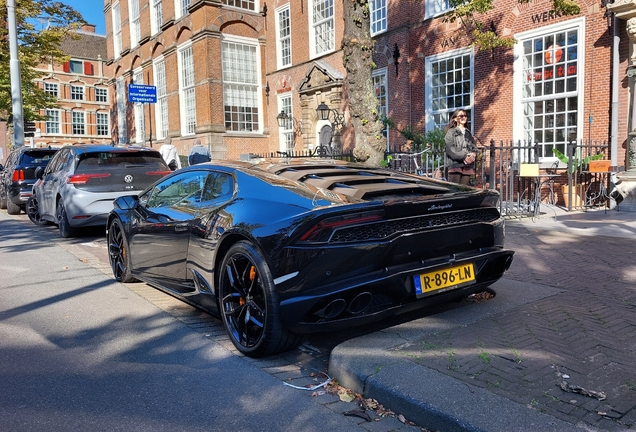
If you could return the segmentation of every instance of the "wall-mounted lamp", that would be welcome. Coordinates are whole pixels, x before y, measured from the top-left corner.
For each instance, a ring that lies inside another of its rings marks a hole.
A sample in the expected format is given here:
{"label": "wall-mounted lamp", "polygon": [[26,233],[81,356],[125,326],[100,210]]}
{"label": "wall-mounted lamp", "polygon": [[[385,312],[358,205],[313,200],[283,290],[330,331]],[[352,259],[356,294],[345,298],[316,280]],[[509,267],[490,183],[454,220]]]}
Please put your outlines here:
{"label": "wall-mounted lamp", "polygon": [[399,64],[398,60],[399,60],[401,54],[400,53],[397,43],[395,43],[394,50],[392,56],[394,61],[396,72],[396,76],[398,76],[398,68]]}
{"label": "wall-mounted lamp", "polygon": [[[319,119],[329,121],[332,125],[332,129],[341,128],[344,124],[344,113],[341,114],[337,109],[331,109],[322,101],[316,110]],[[333,120],[329,119],[333,114]]]}
{"label": "wall-mounted lamp", "polygon": [[266,85],[264,91],[265,89],[265,94],[266,98],[269,98],[270,90],[269,82],[266,82]]}
{"label": "wall-mounted lamp", "polygon": [[295,147],[295,140],[297,136],[302,134],[302,121],[298,120],[292,116],[288,115],[284,110],[281,110],[277,117],[278,127],[287,130],[291,129],[293,134],[292,142]]}
{"label": "wall-mounted lamp", "polygon": [[263,17],[266,17],[267,15],[267,11],[268,9],[266,3],[265,4],[264,2],[263,7],[260,13]]}

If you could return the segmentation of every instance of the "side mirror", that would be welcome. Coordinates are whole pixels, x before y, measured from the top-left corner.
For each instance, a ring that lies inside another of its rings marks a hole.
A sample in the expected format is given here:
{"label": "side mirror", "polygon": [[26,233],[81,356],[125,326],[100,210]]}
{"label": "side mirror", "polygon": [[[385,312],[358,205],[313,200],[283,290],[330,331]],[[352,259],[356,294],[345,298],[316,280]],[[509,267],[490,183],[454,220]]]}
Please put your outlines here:
{"label": "side mirror", "polygon": [[114,207],[123,210],[130,210],[134,208],[138,205],[139,200],[136,195],[127,195],[129,196],[124,196],[117,198],[114,202]]}
{"label": "side mirror", "polygon": [[44,168],[40,166],[39,166],[35,169],[34,174],[35,178],[38,179],[42,179],[44,170]]}

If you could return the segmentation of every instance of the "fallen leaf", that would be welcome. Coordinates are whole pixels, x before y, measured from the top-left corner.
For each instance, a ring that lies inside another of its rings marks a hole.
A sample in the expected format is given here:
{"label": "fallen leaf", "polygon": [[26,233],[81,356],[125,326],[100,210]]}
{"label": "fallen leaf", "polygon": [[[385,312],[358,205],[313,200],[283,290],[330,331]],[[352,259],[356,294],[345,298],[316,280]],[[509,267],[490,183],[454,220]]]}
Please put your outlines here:
{"label": "fallen leaf", "polygon": [[340,393],[339,396],[340,400],[347,403],[352,402],[355,398],[356,397],[352,394],[346,393]]}
{"label": "fallen leaf", "polygon": [[406,423],[406,421],[405,417],[401,414],[400,413],[397,417],[400,422],[404,424]]}

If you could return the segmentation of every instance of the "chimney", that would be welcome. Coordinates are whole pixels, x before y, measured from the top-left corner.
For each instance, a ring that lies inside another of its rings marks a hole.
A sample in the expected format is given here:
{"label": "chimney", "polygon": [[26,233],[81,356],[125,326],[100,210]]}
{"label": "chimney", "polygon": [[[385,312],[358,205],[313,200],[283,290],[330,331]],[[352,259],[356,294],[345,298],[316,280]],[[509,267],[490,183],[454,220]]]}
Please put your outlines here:
{"label": "chimney", "polygon": [[81,28],[82,31],[88,33],[95,33],[95,31],[96,25],[84,23]]}

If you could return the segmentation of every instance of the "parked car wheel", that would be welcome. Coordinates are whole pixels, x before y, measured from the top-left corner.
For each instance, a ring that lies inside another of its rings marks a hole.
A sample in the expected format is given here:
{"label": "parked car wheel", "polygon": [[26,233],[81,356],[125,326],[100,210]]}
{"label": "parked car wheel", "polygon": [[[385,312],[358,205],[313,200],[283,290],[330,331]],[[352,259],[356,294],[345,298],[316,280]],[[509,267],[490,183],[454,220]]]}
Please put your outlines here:
{"label": "parked car wheel", "polygon": [[60,236],[64,238],[72,237],[76,235],[77,230],[70,226],[67,216],[66,211],[62,202],[60,201],[57,206],[57,217]]}
{"label": "parked car wheel", "polygon": [[0,209],[6,209],[7,207],[6,189],[4,187],[0,186]]}
{"label": "parked car wheel", "polygon": [[7,198],[6,203],[6,209],[8,214],[13,215],[17,215],[21,213],[21,206],[17,205]]}
{"label": "parked car wheel", "polygon": [[130,256],[128,243],[124,231],[122,223],[119,219],[114,219],[108,228],[108,246],[109,260],[115,279],[120,282],[126,283],[135,282],[136,280],[131,273],[132,264]]}
{"label": "parked car wheel", "polygon": [[301,338],[285,329],[281,320],[275,295],[275,289],[270,271],[262,254],[250,243],[246,241],[241,241],[232,246],[228,251],[221,266],[219,293],[221,313],[226,330],[236,348],[244,354],[253,357],[263,356],[286,350],[298,344]]}
{"label": "parked car wheel", "polygon": [[32,195],[29,199],[26,205],[26,212],[31,222],[37,225],[45,225],[49,222],[41,218],[39,211],[38,202],[36,195]]}

